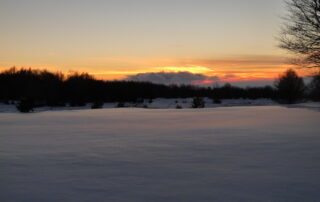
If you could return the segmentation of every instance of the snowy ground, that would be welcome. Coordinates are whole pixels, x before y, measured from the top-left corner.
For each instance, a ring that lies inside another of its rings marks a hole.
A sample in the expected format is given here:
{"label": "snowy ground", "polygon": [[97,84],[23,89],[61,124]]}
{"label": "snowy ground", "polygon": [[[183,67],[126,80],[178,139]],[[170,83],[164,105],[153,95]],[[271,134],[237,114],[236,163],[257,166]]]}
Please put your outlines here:
{"label": "snowy ground", "polygon": [[[178,106],[185,108],[191,108],[192,104],[193,98],[186,98],[172,99],[158,98],[151,101],[147,99],[143,100],[143,102],[139,103],[131,103],[129,102],[123,103],[125,108],[139,108],[162,109],[174,109]],[[258,99],[254,100],[246,99],[224,99],[221,104],[214,104],[212,100],[208,98],[204,98],[206,108],[224,107],[229,106],[265,106],[276,105],[278,104],[269,99]],[[85,109],[90,109],[92,105],[90,103],[85,106],[81,107],[72,107],[68,106],[64,107],[43,107],[35,108],[35,112],[48,111],[74,110]],[[0,112],[17,112],[15,105],[0,104]],[[113,103],[105,103],[102,108],[116,108],[119,103],[115,102]]]}
{"label": "snowy ground", "polygon": [[76,202],[109,202],[127,202],[230,201],[284,201],[320,201],[320,126],[319,121],[320,113],[315,106],[306,109],[296,106],[290,108],[277,106],[261,106],[259,107],[226,107],[206,109],[141,109],[135,108],[63,111],[49,111],[29,114],[9,113],[0,113],[0,202],[55,202],[59,201]]}

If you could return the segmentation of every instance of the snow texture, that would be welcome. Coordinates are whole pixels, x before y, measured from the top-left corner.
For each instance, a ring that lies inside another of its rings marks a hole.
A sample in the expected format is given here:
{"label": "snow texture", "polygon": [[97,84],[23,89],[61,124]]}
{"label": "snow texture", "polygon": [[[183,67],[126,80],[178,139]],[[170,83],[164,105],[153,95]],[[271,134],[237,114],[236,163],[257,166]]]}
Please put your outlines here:
{"label": "snow texture", "polygon": [[262,106],[258,107],[226,107],[206,109],[141,109],[135,108],[88,110],[54,111],[27,114],[11,113],[0,113],[0,202],[55,202],[59,201],[76,202],[151,202],[240,201],[282,201],[295,202],[320,200],[320,135],[319,112],[313,108],[304,109],[299,106],[290,108],[277,106]]}

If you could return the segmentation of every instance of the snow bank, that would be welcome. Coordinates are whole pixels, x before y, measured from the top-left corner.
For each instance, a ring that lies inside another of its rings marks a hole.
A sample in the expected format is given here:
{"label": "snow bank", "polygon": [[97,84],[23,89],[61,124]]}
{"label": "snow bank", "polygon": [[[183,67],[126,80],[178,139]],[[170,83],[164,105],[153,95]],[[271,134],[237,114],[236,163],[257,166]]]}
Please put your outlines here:
{"label": "snow bank", "polygon": [[125,202],[174,201],[285,201],[317,201],[320,197],[320,128],[318,111],[295,108],[287,108],[275,106],[243,107],[200,109],[137,109],[133,108],[119,109],[81,110],[24,114],[14,113],[0,113],[0,201],[9,202],[31,201],[36,202],[66,201],[70,202],[99,201]]}

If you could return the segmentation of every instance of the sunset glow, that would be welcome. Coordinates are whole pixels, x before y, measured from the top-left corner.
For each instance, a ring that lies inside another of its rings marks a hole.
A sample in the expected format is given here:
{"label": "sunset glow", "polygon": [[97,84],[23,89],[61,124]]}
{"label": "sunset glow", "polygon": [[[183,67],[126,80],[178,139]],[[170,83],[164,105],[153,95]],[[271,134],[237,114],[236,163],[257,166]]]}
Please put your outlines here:
{"label": "sunset glow", "polygon": [[[202,74],[208,77],[219,77],[219,81],[225,82],[267,80],[273,79],[290,67],[289,55],[278,48],[276,39],[281,23],[281,16],[284,12],[283,2],[278,0],[255,0],[201,1],[201,5],[198,1],[165,0],[161,1],[93,1],[79,1],[71,0],[67,2],[30,0],[21,2],[13,1],[6,1],[2,3],[0,8],[2,33],[0,39],[0,70],[8,69],[13,66],[48,70],[61,72],[67,74],[74,72],[87,72],[99,79],[112,80],[125,79],[129,76],[142,73],[163,72],[189,72],[195,74]],[[213,80],[196,82],[210,84]],[[233,15],[226,14],[226,10]],[[301,75],[308,75],[304,71]]]}

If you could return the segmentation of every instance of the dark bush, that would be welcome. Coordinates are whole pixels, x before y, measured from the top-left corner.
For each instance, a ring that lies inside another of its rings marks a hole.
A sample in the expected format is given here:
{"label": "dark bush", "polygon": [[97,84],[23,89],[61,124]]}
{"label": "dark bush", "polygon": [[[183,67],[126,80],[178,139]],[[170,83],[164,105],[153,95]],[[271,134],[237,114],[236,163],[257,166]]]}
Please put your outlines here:
{"label": "dark bush", "polygon": [[148,106],[149,105],[145,104],[144,103],[143,108],[148,108]]}
{"label": "dark bush", "polygon": [[125,103],[121,102],[119,102],[116,106],[117,108],[121,108],[125,107]]}
{"label": "dark bush", "polygon": [[91,109],[99,109],[103,107],[104,103],[101,101],[96,101],[92,104]]}
{"label": "dark bush", "polygon": [[192,108],[204,108],[205,106],[205,100],[204,102],[203,98],[199,97],[197,97],[193,99],[192,104]]}
{"label": "dark bush", "polygon": [[176,109],[182,109],[182,106],[180,105],[176,105]]}
{"label": "dark bush", "polygon": [[216,98],[213,100],[214,105],[215,104],[221,104],[222,102],[220,99]]}
{"label": "dark bush", "polygon": [[31,99],[23,99],[17,103],[16,107],[20,112],[25,113],[32,112],[35,106],[34,101]]}

